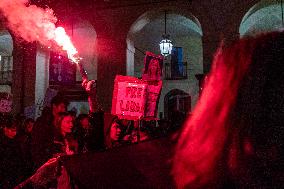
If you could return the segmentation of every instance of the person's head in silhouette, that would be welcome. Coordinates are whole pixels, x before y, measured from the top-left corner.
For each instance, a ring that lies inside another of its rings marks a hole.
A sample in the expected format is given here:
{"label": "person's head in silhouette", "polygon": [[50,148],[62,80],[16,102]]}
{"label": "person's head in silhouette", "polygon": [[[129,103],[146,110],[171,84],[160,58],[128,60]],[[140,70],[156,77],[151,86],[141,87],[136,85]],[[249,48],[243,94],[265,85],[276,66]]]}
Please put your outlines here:
{"label": "person's head in silhouette", "polygon": [[173,172],[177,186],[181,188],[249,188],[274,188],[283,187],[283,171],[284,107],[284,32],[274,32],[251,38],[245,38],[223,47],[217,52],[208,78],[199,101],[191,117],[186,121],[177,146],[174,159]]}

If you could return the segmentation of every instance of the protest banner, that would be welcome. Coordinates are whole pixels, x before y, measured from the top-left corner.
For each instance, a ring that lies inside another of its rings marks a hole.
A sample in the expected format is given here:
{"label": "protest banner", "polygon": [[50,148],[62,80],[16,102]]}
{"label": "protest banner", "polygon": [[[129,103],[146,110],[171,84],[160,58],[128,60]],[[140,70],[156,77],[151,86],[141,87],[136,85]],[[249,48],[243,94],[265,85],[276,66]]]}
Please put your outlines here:
{"label": "protest banner", "polygon": [[147,83],[146,83],[139,79],[134,77],[128,76],[117,75],[115,79],[112,104],[112,114],[117,115],[119,118],[124,119],[133,120],[137,120],[141,119],[144,115],[145,100],[146,98]]}
{"label": "protest banner", "polygon": [[162,86],[162,82],[161,78],[162,76],[163,58],[161,55],[156,55],[152,53],[147,51],[144,60],[144,68],[142,74],[142,80],[135,77],[127,76],[117,75],[115,79],[112,104],[112,114],[119,116],[121,118],[127,119],[136,120],[143,118],[150,120],[156,119],[157,115],[158,103],[161,91]]}
{"label": "protest banner", "polygon": [[162,75],[163,63],[163,57],[160,55],[156,55],[151,52],[147,51],[144,60],[144,67],[142,73],[142,80],[150,81],[154,81],[161,80]]}
{"label": "protest banner", "polygon": [[162,87],[162,79],[163,57],[160,55],[155,55],[154,53],[147,51],[144,60],[144,67],[142,76],[142,80],[148,84],[147,86],[147,90],[146,101],[145,106],[144,119],[151,120],[155,120],[157,116],[158,104]]}
{"label": "protest banner", "polygon": [[145,119],[150,120],[156,119],[157,115],[158,108],[158,104],[160,96],[162,86],[162,82],[161,80],[159,81],[152,82],[148,81],[147,84],[148,82],[147,89],[147,93],[146,97],[145,110],[144,115]]}

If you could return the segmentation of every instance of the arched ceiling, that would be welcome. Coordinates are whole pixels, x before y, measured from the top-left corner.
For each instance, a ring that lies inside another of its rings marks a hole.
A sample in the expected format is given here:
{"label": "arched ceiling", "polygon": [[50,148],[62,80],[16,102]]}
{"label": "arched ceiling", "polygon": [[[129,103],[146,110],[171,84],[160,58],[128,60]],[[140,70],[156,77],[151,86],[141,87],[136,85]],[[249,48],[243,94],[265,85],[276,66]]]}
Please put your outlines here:
{"label": "arched ceiling", "polygon": [[[169,34],[174,37],[179,36],[196,34],[202,36],[202,31],[200,26],[198,22],[193,19],[187,18],[184,16],[172,13],[168,13],[166,17],[167,34]],[[146,14],[142,15],[132,26],[129,33],[129,37],[141,32],[150,32],[152,36],[157,36],[157,35],[161,36],[164,32],[165,24],[165,20],[164,13],[162,12],[157,12],[159,13],[154,13]]]}
{"label": "arched ceiling", "polygon": [[269,1],[265,0],[257,4],[253,7],[248,12],[244,17],[240,27],[239,32],[241,36],[248,35],[254,35],[258,33],[272,31],[279,29],[282,27],[282,17],[281,6],[280,1],[272,0]]}
{"label": "arched ceiling", "polygon": [[[167,34],[171,35],[170,36],[170,38],[174,43],[174,39],[178,37],[189,36],[202,36],[202,32],[201,30],[195,23],[188,19],[182,16],[173,14],[171,14],[167,16]],[[162,40],[162,35],[163,35],[165,31],[164,30],[165,25],[164,18],[160,18],[159,20],[158,18],[146,24],[139,32],[137,32],[135,36],[140,36],[135,38],[138,39],[147,39],[147,41],[152,42],[156,45],[157,44]]]}
{"label": "arched ceiling", "polygon": [[[150,11],[145,13],[137,19],[137,21],[133,23],[128,33],[127,43],[128,45],[127,47],[129,51],[129,60],[130,66],[132,65],[130,61],[133,61],[134,65],[134,76],[140,77],[144,62],[143,61],[145,52],[149,51],[155,54],[160,54],[160,49],[159,44],[163,38],[162,36],[165,32],[165,11]],[[183,51],[183,62],[190,62],[191,69],[197,72],[202,72],[202,30],[200,25],[198,21],[194,16],[181,14],[169,11],[167,11],[166,18],[166,32],[169,36],[169,38],[172,42],[173,46],[178,47],[182,47]],[[170,58],[169,58],[164,61],[170,61]],[[133,52],[133,59],[131,58],[132,54]]]}
{"label": "arched ceiling", "polygon": [[[162,36],[165,32],[165,17],[164,12],[154,12],[147,13],[143,15],[132,25],[128,34],[128,39],[132,40],[135,44],[139,44],[138,48],[145,48],[144,46],[146,43],[148,47],[147,49],[157,49],[158,45],[162,39]],[[201,26],[200,28],[198,21],[188,18],[184,16],[173,13],[168,13],[166,17],[167,17],[166,22],[166,26],[167,34],[169,34],[171,39],[174,43],[176,38],[179,38],[191,36],[196,36],[201,37],[202,33]]]}
{"label": "arched ceiling", "polygon": [[[169,34],[173,37],[181,36],[196,35],[202,36],[202,32],[199,26],[191,20],[183,16],[175,14],[169,14],[168,13],[166,23],[167,21],[166,27],[168,35]],[[147,31],[151,31],[152,35],[159,36],[160,36],[164,33],[165,21],[163,17],[161,17],[152,21],[146,25],[145,26],[144,30]]]}

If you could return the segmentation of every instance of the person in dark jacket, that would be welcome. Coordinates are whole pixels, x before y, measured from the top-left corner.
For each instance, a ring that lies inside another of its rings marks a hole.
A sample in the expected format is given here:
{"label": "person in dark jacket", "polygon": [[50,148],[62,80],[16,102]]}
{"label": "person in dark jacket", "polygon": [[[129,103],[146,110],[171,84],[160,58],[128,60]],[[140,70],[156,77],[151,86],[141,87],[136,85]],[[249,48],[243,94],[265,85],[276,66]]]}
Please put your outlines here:
{"label": "person in dark jacket", "polygon": [[[53,100],[51,104],[52,104],[52,112],[45,110],[48,113],[46,113],[36,121],[33,131],[32,140],[33,138],[33,156],[37,163],[40,167],[36,170],[34,175],[27,179],[16,187],[17,189],[24,188],[29,188],[33,187],[38,188],[45,188],[49,186],[56,186],[56,184],[58,188],[66,188],[65,184],[71,184],[70,179],[64,168],[65,167],[61,167],[61,159],[65,159],[67,152],[67,147],[66,142],[64,145],[64,137],[67,141],[71,141],[68,135],[62,135],[62,131],[69,132],[71,127],[67,126],[59,131],[57,126],[58,124],[62,126],[62,119],[65,114],[63,110],[65,110],[67,105],[61,100]],[[104,112],[97,110],[96,92],[93,87],[94,81],[83,81],[82,85],[89,94],[89,98],[90,112],[88,116],[94,131],[94,141],[92,144],[92,149],[95,151],[101,151],[105,150],[104,139]],[[54,149],[57,149],[57,152],[61,153],[60,155],[52,158],[54,154]],[[66,152],[65,157],[62,153],[62,146]],[[61,109],[58,105],[62,106]]]}
{"label": "person in dark jacket", "polygon": [[60,118],[60,113],[62,112],[66,112],[68,104],[69,104],[68,100],[63,96],[62,95],[58,95],[54,97],[53,98],[51,102],[51,108],[45,107],[41,117],[38,118],[35,123],[32,132],[32,137],[31,146],[32,158],[36,169],[37,168],[39,167],[52,157],[53,153],[52,149],[53,147],[54,139],[56,131],[56,125],[57,125]]}
{"label": "person in dark jacket", "polygon": [[78,141],[74,138],[74,134],[72,132],[74,125],[74,117],[72,112],[62,112],[58,115],[60,116],[57,126],[56,124],[56,129],[54,133],[54,138],[51,150],[52,150],[52,157],[56,157],[64,155],[70,155],[77,154],[78,152]]}
{"label": "person in dark jacket", "polygon": [[92,135],[94,140],[92,140],[92,146],[90,147],[91,151],[101,151],[105,150],[104,135],[104,117],[105,113],[98,107],[95,84],[96,84],[94,80],[83,80],[82,85],[82,86],[88,94],[88,99],[90,111],[88,117],[89,115],[89,121],[91,125],[92,129]]}
{"label": "person in dark jacket", "polygon": [[21,136],[19,136],[19,139],[21,147],[23,157],[25,164],[25,176],[27,176],[27,177],[31,175],[33,170],[33,163],[31,153],[31,133],[33,128],[34,122],[35,121],[31,118],[27,118],[22,125],[23,129],[22,127],[23,132]]}
{"label": "person in dark jacket", "polygon": [[108,149],[124,145],[131,144],[134,139],[134,123],[131,121],[123,119],[119,119],[117,116],[113,116],[113,118],[110,124],[106,130],[105,143],[107,149]]}
{"label": "person in dark jacket", "polygon": [[92,151],[94,151],[95,138],[94,137],[94,129],[92,125],[90,124],[89,115],[87,114],[80,114],[76,120],[76,122],[74,132],[76,138],[77,138],[79,146],[79,153],[84,153]]}
{"label": "person in dark jacket", "polygon": [[17,137],[17,129],[16,124],[12,123],[12,120],[9,118],[6,119],[1,121],[3,126],[3,130],[0,136],[0,188],[7,189],[9,189],[15,187],[23,178],[23,173],[24,167],[21,150],[20,143]]}

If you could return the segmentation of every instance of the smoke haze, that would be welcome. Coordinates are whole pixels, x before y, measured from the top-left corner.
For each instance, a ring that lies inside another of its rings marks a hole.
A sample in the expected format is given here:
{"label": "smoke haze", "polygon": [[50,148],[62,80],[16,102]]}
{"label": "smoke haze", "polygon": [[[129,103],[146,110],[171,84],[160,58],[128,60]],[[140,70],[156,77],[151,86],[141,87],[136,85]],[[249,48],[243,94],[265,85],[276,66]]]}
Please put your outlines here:
{"label": "smoke haze", "polygon": [[48,8],[44,9],[33,5],[29,5],[27,0],[0,0],[0,11],[7,19],[8,23],[8,27],[13,31],[15,35],[17,35],[21,37],[25,40],[29,42],[37,41],[46,46],[51,46],[52,44],[51,39],[55,39],[55,28],[56,30],[55,23],[57,22],[57,18],[53,15],[53,10]]}

